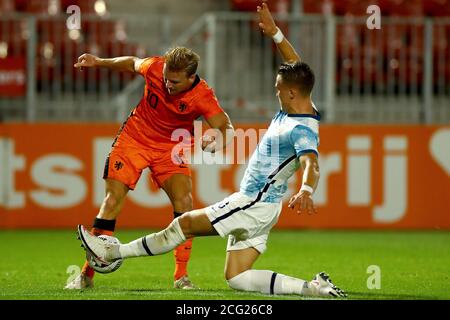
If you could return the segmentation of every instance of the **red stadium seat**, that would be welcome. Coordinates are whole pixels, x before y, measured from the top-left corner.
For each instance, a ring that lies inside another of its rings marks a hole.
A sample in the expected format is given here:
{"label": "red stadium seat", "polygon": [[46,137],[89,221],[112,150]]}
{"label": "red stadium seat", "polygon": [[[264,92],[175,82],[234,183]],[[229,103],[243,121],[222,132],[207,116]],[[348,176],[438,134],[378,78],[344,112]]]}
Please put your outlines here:
{"label": "red stadium seat", "polygon": [[36,55],[36,75],[38,84],[38,88],[44,90],[49,90],[48,86],[51,86],[51,82],[59,78],[58,73],[57,66],[59,51],[55,44],[49,41],[47,41],[38,43]]}
{"label": "red stadium seat", "polygon": [[380,6],[383,8],[381,12],[385,15],[396,16],[423,16],[425,13],[424,7],[423,0],[380,0]]}
{"label": "red stadium seat", "polygon": [[[384,26],[381,30],[367,30],[364,25],[356,25],[351,23],[350,17],[349,23],[342,25],[338,25],[337,32],[337,58],[338,68],[337,81],[340,86],[346,74],[350,82],[355,79],[363,85],[379,85],[378,81],[382,80],[384,85],[388,75],[394,75],[395,78],[403,83],[409,88],[421,81],[423,74],[423,63],[424,45],[423,41],[424,31],[423,25],[409,25],[401,24]],[[381,76],[379,63],[380,58],[385,62]]]}
{"label": "red stadium seat", "polygon": [[27,39],[28,35],[27,30],[27,25],[26,20],[13,20],[3,19],[5,20],[0,20],[0,39],[13,39],[17,38],[21,40],[23,40]]}
{"label": "red stadium seat", "polygon": [[[258,5],[261,5],[261,0],[231,0],[231,6],[233,10],[242,11],[252,12],[256,12]],[[291,0],[275,0],[267,2],[267,3],[272,13],[280,15],[287,15],[290,11]],[[287,35],[288,29],[288,25],[286,20],[277,20],[277,24],[279,28],[283,31],[283,33]],[[256,19],[250,22],[251,28],[255,30],[259,30],[258,23],[260,22]]]}
{"label": "red stadium seat", "polygon": [[[81,10],[81,12],[91,14],[96,14],[101,16],[107,13],[108,12],[107,7],[107,1],[105,0],[78,0],[77,3]],[[97,12],[96,9],[105,9],[105,11],[103,12]]]}
{"label": "red stadium seat", "polygon": [[[434,16],[450,16],[450,0],[303,0],[303,12],[307,14],[324,14],[332,12],[337,15],[349,15],[362,16],[367,15],[367,7],[371,5],[377,5],[380,7],[382,15],[387,16],[421,16],[425,15]],[[253,6],[247,5],[240,5],[247,11],[251,10]]]}
{"label": "red stadium seat", "polygon": [[353,22],[352,17],[348,16],[344,24],[338,24],[336,28],[336,43],[338,46],[351,47],[351,48],[360,46],[362,41],[362,33],[365,26]]}
{"label": "red stadium seat", "polygon": [[450,48],[450,25],[439,25],[439,24],[434,26],[433,33],[433,45],[436,51],[437,50],[445,50],[449,48]]}
{"label": "red stadium seat", "polygon": [[[84,43],[65,42],[62,53],[64,67],[61,69],[68,70],[71,68],[68,75],[61,75],[71,79],[72,83],[81,82],[84,90],[92,91],[96,91],[100,90],[101,86],[107,86],[109,91],[113,85],[117,88],[122,88],[135,77],[132,73],[117,72],[102,68],[89,68],[82,71],[73,68],[73,65],[81,54],[88,53],[104,57],[108,57],[138,55],[145,56],[146,52],[137,45],[132,43],[112,41],[108,42],[95,42],[90,40]],[[65,58],[71,55],[71,59]],[[104,81],[109,81],[105,85]]]}
{"label": "red stadium seat", "polygon": [[126,24],[122,21],[112,20],[93,20],[85,19],[82,24],[82,30],[85,35],[90,39],[101,42],[117,41],[122,42],[127,40]]}
{"label": "red stadium seat", "polygon": [[[261,4],[262,0],[231,0],[231,6],[232,10],[239,11],[256,12],[257,6]],[[291,4],[291,0],[274,0],[266,2],[273,13],[280,13],[289,11],[290,6]]]}
{"label": "red stadium seat", "polygon": [[0,39],[0,58],[13,57],[22,57],[26,56],[26,51],[27,45],[26,41],[22,40],[14,39],[16,40],[6,40]]}
{"label": "red stadium seat", "polygon": [[64,87],[72,91],[76,83],[82,86],[83,90],[90,92],[97,92],[106,86],[111,89],[108,79],[113,79],[115,89],[124,87],[134,76],[122,73],[113,73],[105,69],[87,69],[82,72],[74,69],[73,65],[81,54],[86,52],[103,57],[130,55],[138,55],[138,47],[127,42],[126,26],[123,21],[109,20],[95,20],[90,16],[82,20],[82,30],[71,31],[66,28],[64,20],[44,16],[40,16],[37,27],[38,31],[37,66],[38,90],[50,90],[53,81],[64,82]]}
{"label": "red stadium seat", "polygon": [[231,0],[231,6],[232,10],[241,11],[255,11],[257,6],[260,4],[260,1],[254,0]]}
{"label": "red stadium seat", "polygon": [[[22,56],[26,54],[27,42],[27,26],[25,21],[20,21],[4,20],[0,22],[0,41],[2,44],[2,51],[6,50],[8,56]],[[2,52],[3,56],[6,52]]]}
{"label": "red stadium seat", "polygon": [[424,2],[424,10],[426,14],[426,15],[439,17],[442,16],[450,17],[450,0],[427,0],[425,1]]}
{"label": "red stadium seat", "polygon": [[368,6],[373,5],[379,5],[382,14],[386,14],[387,10],[384,10],[385,2],[391,0],[303,0],[303,12],[306,14],[326,14],[333,13],[336,15],[342,16],[346,15],[363,16],[367,15],[367,10]]}
{"label": "red stadium seat", "polygon": [[15,6],[15,10],[19,12],[23,12],[26,11],[26,7],[29,0],[14,0]]}
{"label": "red stadium seat", "polygon": [[107,56],[112,57],[122,56],[129,55],[135,55],[136,50],[133,50],[133,46],[130,44],[126,42],[109,41],[107,44],[106,52]]}
{"label": "red stadium seat", "polygon": [[[72,5],[75,5],[79,7],[81,12],[85,14],[99,14],[96,11],[96,5],[97,3],[97,8],[101,8],[103,6],[98,6],[98,4],[104,4],[106,9],[105,13],[107,13],[107,0],[56,0],[60,2],[59,3],[61,12],[65,13],[68,7]],[[37,10],[45,10],[45,2],[48,2],[49,0],[41,0],[37,1],[26,1],[29,2],[35,2],[37,3],[31,6],[37,6]],[[39,2],[44,2],[40,5]]]}
{"label": "red stadium seat", "polygon": [[13,13],[16,11],[15,4],[14,0],[0,0],[0,15],[6,15],[12,13]]}
{"label": "red stadium seat", "polygon": [[[342,45],[337,47],[337,63],[338,71],[336,75],[337,77],[338,87],[346,74],[351,82],[355,79],[363,86],[370,86],[375,84],[379,77],[377,73],[377,64],[379,57],[379,49],[376,45],[369,43],[364,44],[350,46]],[[384,82],[384,75],[383,73],[380,80]]]}
{"label": "red stadium seat", "polygon": [[383,44],[383,48],[379,52],[384,58],[386,62],[385,68],[385,72],[393,75],[408,86],[414,85],[415,84],[422,79],[423,60],[424,51],[423,36],[424,28],[420,25],[411,25],[400,24],[396,25],[392,25],[382,28],[381,32]]}
{"label": "red stadium seat", "polygon": [[434,71],[433,73],[435,86],[444,84],[445,87],[450,87],[450,26],[446,25],[437,25],[434,29],[433,36],[434,34],[433,43],[433,61]]}
{"label": "red stadium seat", "polygon": [[60,0],[40,0],[38,1],[28,1],[25,6],[24,10],[28,13],[42,14],[51,15],[57,15],[61,13],[61,5]]}
{"label": "red stadium seat", "polygon": [[37,20],[37,33],[41,41],[60,42],[67,37],[69,31],[66,26],[66,20],[48,18],[44,17]]}
{"label": "red stadium seat", "polygon": [[368,16],[367,8],[372,5],[380,5],[380,0],[343,0],[345,1],[339,0],[334,1],[336,13],[339,15],[343,15],[364,16]]}
{"label": "red stadium seat", "polygon": [[336,14],[335,8],[336,8],[335,4],[333,0],[303,0],[303,13],[308,14],[327,14],[332,13]]}
{"label": "red stadium seat", "polygon": [[423,25],[411,25],[399,24],[397,25],[391,25],[386,27],[381,30],[383,38],[383,53],[386,54],[389,52],[399,52],[406,49],[411,48],[415,48],[419,50],[423,51],[424,29]]}
{"label": "red stadium seat", "polygon": [[67,8],[72,5],[80,6],[79,3],[83,0],[60,0],[61,2],[61,8],[63,12],[66,12]]}

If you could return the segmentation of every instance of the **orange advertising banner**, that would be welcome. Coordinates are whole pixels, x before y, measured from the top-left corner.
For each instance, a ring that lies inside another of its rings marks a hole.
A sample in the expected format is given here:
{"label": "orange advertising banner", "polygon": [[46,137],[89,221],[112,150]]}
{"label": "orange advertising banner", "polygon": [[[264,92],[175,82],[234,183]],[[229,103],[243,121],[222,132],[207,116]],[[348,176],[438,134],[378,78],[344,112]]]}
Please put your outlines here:
{"label": "orange advertising banner", "polygon": [[[370,126],[322,125],[320,130],[320,182],[314,196],[318,211],[317,215],[299,215],[286,207],[287,199],[300,189],[301,177],[300,171],[291,179],[283,211],[276,228],[335,228],[358,229],[450,229],[450,126]],[[91,225],[104,196],[103,167],[114,137],[119,128],[119,124],[1,124],[0,129],[0,229],[39,228],[73,228],[79,223]],[[200,208],[221,200],[238,189],[249,156],[266,127],[261,124],[249,125],[237,125],[237,136],[227,155],[195,153],[192,166],[193,176],[193,192],[195,208]],[[172,220],[172,208],[164,191],[155,188],[146,169],[143,174],[136,189],[129,193],[125,206],[117,222],[117,228],[162,228]],[[242,148],[243,141],[247,142],[247,146]]]}

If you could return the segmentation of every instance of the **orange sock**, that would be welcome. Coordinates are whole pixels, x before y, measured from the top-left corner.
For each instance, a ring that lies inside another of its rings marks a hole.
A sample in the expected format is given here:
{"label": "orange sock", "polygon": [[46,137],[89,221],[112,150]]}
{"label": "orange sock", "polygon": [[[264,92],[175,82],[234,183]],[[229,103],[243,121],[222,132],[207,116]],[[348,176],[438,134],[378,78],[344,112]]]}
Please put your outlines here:
{"label": "orange sock", "polygon": [[193,239],[192,238],[177,247],[174,251],[174,255],[176,260],[176,263],[174,275],[175,280],[176,280],[187,274],[187,265],[190,258],[192,243]]}
{"label": "orange sock", "polygon": [[[88,262],[86,260],[81,271],[83,273],[90,278],[93,278],[95,273],[95,270],[89,266]],[[103,234],[111,236],[113,235],[113,232],[111,231],[101,229],[97,228],[92,228],[91,231],[91,233],[97,236]]]}

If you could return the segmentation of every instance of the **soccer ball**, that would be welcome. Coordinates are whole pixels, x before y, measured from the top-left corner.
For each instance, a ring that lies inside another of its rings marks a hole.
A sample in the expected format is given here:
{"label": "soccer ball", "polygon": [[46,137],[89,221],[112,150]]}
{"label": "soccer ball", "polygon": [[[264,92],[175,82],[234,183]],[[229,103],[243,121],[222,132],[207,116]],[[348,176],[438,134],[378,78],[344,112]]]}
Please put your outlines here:
{"label": "soccer ball", "polygon": [[[90,254],[91,253],[86,252],[86,258],[90,267],[92,267],[96,272],[106,274],[106,273],[110,273],[116,270],[122,265],[123,261],[123,259],[119,259],[113,262],[109,263],[106,264],[100,261]],[[106,235],[99,235],[98,238],[102,239],[102,240],[112,244],[121,244],[119,240],[115,237]]]}

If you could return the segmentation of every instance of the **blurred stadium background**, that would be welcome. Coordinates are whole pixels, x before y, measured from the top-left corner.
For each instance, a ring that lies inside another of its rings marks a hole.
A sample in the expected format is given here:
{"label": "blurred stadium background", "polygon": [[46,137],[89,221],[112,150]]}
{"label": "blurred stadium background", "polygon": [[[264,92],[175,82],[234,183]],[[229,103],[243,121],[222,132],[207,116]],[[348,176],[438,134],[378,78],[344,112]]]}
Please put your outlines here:
{"label": "blurred stadium background", "polygon": [[[72,67],[78,56],[87,51],[102,57],[129,55],[142,57],[162,54],[172,45],[183,45],[193,48],[201,57],[199,73],[215,90],[220,102],[238,128],[265,128],[278,107],[273,87],[277,67],[280,61],[273,43],[259,32],[255,12],[257,0],[35,0],[0,0],[0,229],[73,228],[79,223],[90,225],[103,197],[103,162],[120,124],[142,96],[143,81],[140,77],[101,69],[80,72]],[[315,217],[298,217],[285,211],[277,228],[302,229],[410,229],[437,232],[447,241],[450,228],[450,59],[450,0],[268,0],[281,28],[305,61],[311,65],[317,76],[313,99],[323,115],[321,125],[321,181],[315,197],[320,214]],[[118,228],[153,228],[165,226],[171,219],[171,209],[167,196],[152,187],[146,174],[130,197],[118,222]],[[196,207],[212,203],[236,190],[245,165],[194,165],[194,195]],[[369,5],[378,5],[381,10],[381,29],[368,29],[366,25]],[[66,10],[76,4],[81,10],[81,29],[69,30],[65,24],[74,12]],[[291,194],[299,185],[299,174],[290,185]]]}
{"label": "blurred stadium background", "polygon": [[[257,1],[245,0],[223,1],[193,0],[184,2],[168,1],[156,1],[82,0],[1,0],[0,5],[0,54],[2,69],[13,68],[8,72],[2,72],[1,113],[2,121],[121,121],[128,110],[140,98],[141,88],[129,75],[100,70],[83,73],[75,72],[73,62],[83,51],[105,56],[132,55],[142,56],[161,54],[172,44],[190,46],[201,54],[203,61],[200,72],[215,89],[223,105],[234,118],[255,121],[270,119],[275,101],[272,86],[274,71],[279,62],[271,42],[261,36],[256,26],[254,13]],[[301,0],[271,0],[269,5],[278,16],[282,27],[305,60],[311,64],[318,76],[314,99],[324,112],[326,123],[447,123],[450,118],[448,105],[450,73],[449,42],[450,4],[443,0],[367,0]],[[378,4],[382,14],[382,30],[369,30],[366,26],[367,6]],[[82,22],[80,30],[68,30],[65,25],[69,15],[65,12],[70,5],[79,5]],[[8,90],[8,84],[16,89]]]}

